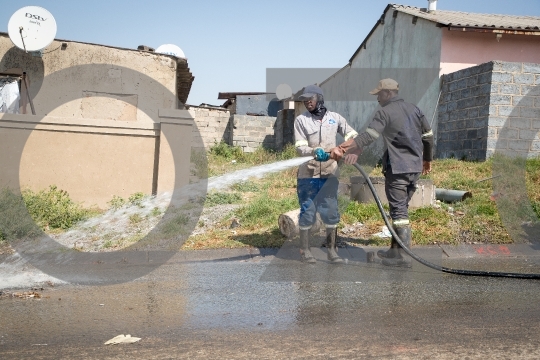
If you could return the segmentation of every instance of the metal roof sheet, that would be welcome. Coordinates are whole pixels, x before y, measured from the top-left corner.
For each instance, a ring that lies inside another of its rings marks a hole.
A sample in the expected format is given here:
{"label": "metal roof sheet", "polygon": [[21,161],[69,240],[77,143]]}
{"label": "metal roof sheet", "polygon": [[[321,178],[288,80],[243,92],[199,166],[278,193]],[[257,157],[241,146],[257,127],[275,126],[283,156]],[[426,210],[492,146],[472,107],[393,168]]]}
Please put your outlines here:
{"label": "metal roof sheet", "polygon": [[531,31],[540,31],[540,17],[536,16],[506,15],[500,14],[493,14],[473,13],[444,10],[437,10],[433,12],[429,12],[425,9],[410,6],[395,4],[391,4],[391,7],[396,10],[431,21],[448,26],[452,26],[478,28],[486,28],[512,30]]}

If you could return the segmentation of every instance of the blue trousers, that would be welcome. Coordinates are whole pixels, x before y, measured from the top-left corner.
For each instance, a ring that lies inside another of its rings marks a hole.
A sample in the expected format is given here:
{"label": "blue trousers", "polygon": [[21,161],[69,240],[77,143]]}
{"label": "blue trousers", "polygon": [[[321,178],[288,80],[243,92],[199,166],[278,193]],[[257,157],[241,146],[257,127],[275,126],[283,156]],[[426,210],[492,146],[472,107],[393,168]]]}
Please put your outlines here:
{"label": "blue trousers", "polygon": [[337,198],[339,181],[336,177],[331,177],[327,178],[301,178],[297,179],[297,192],[300,205],[299,227],[310,227],[316,222],[316,213],[318,212],[323,222],[328,225],[335,225],[339,223],[340,217]]}

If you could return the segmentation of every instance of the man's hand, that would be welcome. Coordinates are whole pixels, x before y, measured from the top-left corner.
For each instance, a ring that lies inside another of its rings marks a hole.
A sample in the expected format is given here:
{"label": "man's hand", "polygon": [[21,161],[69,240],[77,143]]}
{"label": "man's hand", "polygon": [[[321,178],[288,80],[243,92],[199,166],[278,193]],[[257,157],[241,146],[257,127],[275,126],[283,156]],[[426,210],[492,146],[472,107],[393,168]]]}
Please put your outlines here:
{"label": "man's hand", "polygon": [[350,165],[354,164],[357,162],[358,158],[362,153],[363,152],[363,148],[355,147],[357,148],[351,149],[345,154],[344,163]]}
{"label": "man's hand", "polygon": [[358,155],[354,153],[347,153],[344,157],[344,163],[350,165],[354,164],[356,163],[358,159]]}
{"label": "man's hand", "polygon": [[423,169],[422,174],[425,175],[429,174],[430,173],[432,169],[431,166],[431,162],[429,161],[423,161]]}
{"label": "man's hand", "polygon": [[362,149],[358,147],[354,139],[353,137],[353,139],[349,139],[349,140],[330,150],[330,158],[336,161],[340,161],[343,157],[345,153],[349,153],[359,155],[362,153]]}
{"label": "man's hand", "polygon": [[336,161],[339,161],[344,155],[344,151],[339,147],[335,147],[330,150],[330,158]]}

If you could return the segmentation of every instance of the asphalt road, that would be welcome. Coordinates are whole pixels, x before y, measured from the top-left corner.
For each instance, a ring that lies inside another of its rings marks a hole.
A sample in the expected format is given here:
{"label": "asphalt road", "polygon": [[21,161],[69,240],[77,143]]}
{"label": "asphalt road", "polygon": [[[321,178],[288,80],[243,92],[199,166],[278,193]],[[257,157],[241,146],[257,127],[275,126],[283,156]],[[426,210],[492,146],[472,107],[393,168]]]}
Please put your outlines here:
{"label": "asphalt road", "polygon": [[[540,282],[533,280],[467,277],[439,273],[417,264],[408,270],[383,268],[380,264],[366,264],[364,250],[349,251],[349,263],[338,267],[325,262],[323,250],[318,248],[320,261],[314,265],[301,264],[295,259],[296,253],[285,249],[280,252],[215,251],[183,253],[170,259],[166,264],[137,280],[117,284],[63,285],[43,285],[42,298],[23,299],[5,295],[30,289],[5,289],[0,302],[0,359],[7,359],[205,359],[209,358],[268,359],[310,358],[469,359],[540,358]],[[462,266],[478,266],[483,263],[500,264],[508,260],[455,256],[452,263]],[[120,334],[129,334],[143,339],[135,344],[103,345],[106,341]],[[422,254],[434,261],[450,261],[433,249]],[[510,259],[518,264],[537,261],[517,256]]]}

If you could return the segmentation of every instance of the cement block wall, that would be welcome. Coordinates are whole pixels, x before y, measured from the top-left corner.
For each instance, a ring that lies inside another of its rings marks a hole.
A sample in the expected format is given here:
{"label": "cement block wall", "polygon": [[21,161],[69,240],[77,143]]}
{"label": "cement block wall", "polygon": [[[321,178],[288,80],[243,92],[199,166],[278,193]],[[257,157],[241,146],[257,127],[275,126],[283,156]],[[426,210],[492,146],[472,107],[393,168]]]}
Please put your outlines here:
{"label": "cement block wall", "polygon": [[540,128],[540,94],[536,85],[540,84],[540,65],[535,64],[493,61],[458,71],[445,76],[438,108],[438,128],[436,154],[439,159],[452,157],[473,160],[486,160],[497,151],[504,154],[534,157],[540,155],[540,143],[537,133]]}
{"label": "cement block wall", "polygon": [[261,146],[268,149],[277,150],[281,150],[285,145],[294,142],[294,110],[283,110],[279,112],[277,117],[262,116],[240,115],[236,114],[231,116],[229,111],[225,110],[191,107],[190,110],[195,114],[192,141],[191,145],[194,150],[199,149],[203,149],[208,150],[217,143],[224,142],[230,145],[242,147],[244,152],[252,152],[256,149]]}
{"label": "cement block wall", "polygon": [[275,133],[276,117],[262,116],[234,115],[232,119],[232,145],[242,147],[244,152],[253,152],[260,146],[271,149],[276,149],[276,137]]}
{"label": "cement block wall", "polygon": [[192,107],[190,110],[194,112],[195,116],[195,125],[192,130],[194,134],[192,144],[192,148],[197,149],[203,148],[207,150],[216,144],[222,142],[222,141],[228,144],[232,144],[232,140],[230,120],[230,112],[226,110],[221,110],[201,108]]}
{"label": "cement block wall", "polygon": [[486,156],[490,99],[491,90],[491,75],[493,67],[491,62],[445,75],[438,110],[438,125],[436,155],[440,158],[464,158],[478,160],[485,160]]}
{"label": "cement block wall", "polygon": [[496,152],[506,155],[532,158],[540,156],[540,139],[538,134],[540,127],[540,64],[503,62],[493,62],[492,85],[492,91],[490,96],[489,123],[487,146],[487,158]]}

